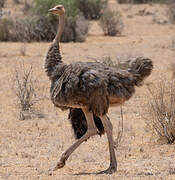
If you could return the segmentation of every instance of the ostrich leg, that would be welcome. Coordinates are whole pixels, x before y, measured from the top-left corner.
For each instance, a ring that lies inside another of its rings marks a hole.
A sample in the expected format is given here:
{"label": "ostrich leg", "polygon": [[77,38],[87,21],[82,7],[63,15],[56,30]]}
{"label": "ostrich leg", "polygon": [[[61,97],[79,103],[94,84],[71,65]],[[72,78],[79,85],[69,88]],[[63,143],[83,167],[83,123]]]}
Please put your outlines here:
{"label": "ostrich leg", "polygon": [[116,172],[117,168],[117,163],[115,154],[113,140],[113,136],[112,132],[113,128],[111,123],[109,119],[109,118],[105,115],[100,117],[104,127],[104,129],[107,135],[109,145],[110,159],[110,165],[108,169],[100,172],[96,174],[101,174],[105,173],[107,174],[111,174],[115,172]]}
{"label": "ostrich leg", "polygon": [[86,133],[78,140],[63,153],[59,161],[54,169],[53,169],[54,171],[63,167],[64,167],[65,163],[65,162],[68,158],[79,145],[90,137],[96,134],[97,134],[97,129],[95,123],[93,119],[93,113],[88,111],[88,110],[84,108],[85,109],[82,109],[85,115],[87,122],[87,124],[88,128]]}

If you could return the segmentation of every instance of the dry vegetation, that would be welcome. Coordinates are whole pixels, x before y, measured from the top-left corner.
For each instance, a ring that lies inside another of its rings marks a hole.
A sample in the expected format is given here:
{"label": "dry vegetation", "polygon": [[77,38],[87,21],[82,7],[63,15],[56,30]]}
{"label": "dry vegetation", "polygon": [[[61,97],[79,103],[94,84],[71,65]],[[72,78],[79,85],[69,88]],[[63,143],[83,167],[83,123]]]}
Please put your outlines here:
{"label": "dry vegetation", "polygon": [[[45,117],[41,118],[32,114],[31,119],[19,121],[20,104],[17,97],[11,89],[12,78],[21,77],[21,70],[29,75],[31,64],[33,81],[37,96],[33,96],[35,102],[37,97],[49,96],[49,89],[50,85],[43,68],[43,60],[50,44],[46,42],[17,43],[11,42],[0,42],[0,101],[1,99],[0,112],[0,180],[34,180],[38,179],[43,180],[59,180],[78,179],[87,180],[91,179],[96,180],[122,179],[145,180],[175,180],[175,150],[174,135],[172,130],[174,113],[174,87],[170,80],[174,71],[173,64],[175,60],[174,39],[175,25],[167,23],[163,25],[160,23],[153,23],[154,14],[167,17],[166,15],[168,6],[157,4],[132,5],[128,4],[120,5],[116,4],[116,0],[110,0],[108,5],[113,12],[118,7],[123,17],[124,28],[120,36],[104,36],[102,29],[98,26],[99,21],[94,20],[89,22],[89,30],[84,43],[60,43],[63,59],[67,63],[75,61],[93,61],[97,59],[109,63],[119,64],[120,59],[125,61],[129,57],[138,55],[146,56],[152,59],[154,63],[154,70],[152,74],[145,82],[146,86],[136,89],[136,93],[131,100],[126,103],[122,108],[123,120],[121,117],[121,111],[120,107],[110,109],[109,116],[113,124],[114,130],[114,139],[116,143],[116,154],[118,161],[118,172],[110,176],[106,175],[101,175],[97,176],[89,173],[97,172],[106,168],[109,162],[108,146],[106,136],[90,138],[87,142],[82,144],[72,155],[64,168],[53,173],[53,177],[48,175],[48,169],[54,166],[63,151],[71,144],[75,141],[73,135],[69,121],[67,119],[67,112],[54,108],[49,98],[44,98],[32,106],[36,111],[41,110]],[[10,0],[6,0],[4,11],[10,10],[14,18],[19,21],[17,17],[21,15],[24,5],[22,0],[17,4]],[[19,68],[15,71],[16,64],[19,64],[22,58],[24,60],[25,68]],[[157,111],[147,111],[147,103],[149,101],[152,109]],[[160,79],[163,75],[165,84],[159,85]],[[82,25],[80,20],[79,24],[83,31],[87,28]],[[155,126],[157,131],[156,137],[152,130]],[[162,133],[163,142],[158,133]],[[0,24],[0,38],[2,29]],[[147,86],[152,90],[149,93]],[[149,117],[145,121],[145,116]],[[3,31],[4,34],[9,31]],[[19,87],[15,90],[20,90]]]}
{"label": "dry vegetation", "polygon": [[77,5],[81,12],[83,12],[84,17],[87,19],[99,19],[103,12],[103,11],[107,6],[107,0],[77,0]]}
{"label": "dry vegetation", "polygon": [[[48,9],[52,7],[56,4],[61,3],[65,6],[66,10],[66,19],[65,17],[66,24],[65,28],[64,33],[61,40],[63,42],[68,42],[72,41],[77,42],[85,42],[88,33],[89,27],[88,20],[97,19],[101,18],[100,23],[104,31],[105,35],[109,35],[113,36],[117,35],[121,33],[123,29],[123,24],[120,13],[119,11],[115,12],[110,12],[107,8],[107,0],[86,0],[88,1],[76,0],[62,1],[58,0],[52,1],[48,0],[42,1],[44,0],[37,0],[32,3],[25,1],[23,5],[23,11],[26,16],[22,17],[15,18],[9,15],[8,17],[4,16],[0,17],[0,40],[3,41],[27,42],[36,41],[51,41],[54,37],[56,33],[57,29],[58,20],[52,15],[48,15]],[[20,0],[14,0],[14,4],[21,4]]]}
{"label": "dry vegetation", "polygon": [[124,25],[122,19],[121,14],[118,10],[116,11],[106,10],[102,15],[100,18],[100,25],[102,28],[104,32],[104,35],[108,35],[113,36],[120,35],[122,33]]}
{"label": "dry vegetation", "polygon": [[0,3],[0,8],[3,8],[4,6],[5,0],[1,0]]}
{"label": "dry vegetation", "polygon": [[175,89],[175,84],[174,80],[170,81],[166,80],[166,78],[162,78],[162,79],[158,84],[151,87],[148,87],[148,89],[150,96],[148,96],[148,113],[146,118],[146,122],[150,129],[152,129],[154,133],[158,136],[158,141],[162,141],[162,142],[170,144],[174,143],[175,139]]}
{"label": "dry vegetation", "polygon": [[[21,62],[17,65],[16,65],[13,73],[11,79],[11,87],[12,91],[16,97],[18,102],[17,105],[19,109],[19,120],[23,120],[30,119],[33,117],[37,116],[40,118],[44,117],[41,112],[37,111],[35,108],[35,104],[44,99],[44,96],[41,96],[39,93],[39,87],[38,85],[39,81],[35,78],[33,74],[33,70],[32,65],[30,67],[26,67],[23,60],[22,62],[18,61]],[[25,46],[22,46],[21,51],[21,55],[25,56]]]}
{"label": "dry vegetation", "polygon": [[175,0],[169,0],[168,3],[168,13],[170,22],[175,24],[175,9],[174,11],[175,7]]}

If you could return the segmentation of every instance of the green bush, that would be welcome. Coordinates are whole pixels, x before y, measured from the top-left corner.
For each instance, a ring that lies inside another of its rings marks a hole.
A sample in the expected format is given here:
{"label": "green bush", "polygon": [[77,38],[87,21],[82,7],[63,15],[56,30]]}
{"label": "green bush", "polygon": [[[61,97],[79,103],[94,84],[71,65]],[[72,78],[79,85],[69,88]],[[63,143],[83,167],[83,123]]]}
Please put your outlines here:
{"label": "green bush", "polygon": [[123,23],[121,13],[118,11],[114,11],[106,10],[102,15],[100,18],[100,26],[101,26],[103,30],[105,35],[115,36],[121,34],[122,31],[124,26]]}
{"label": "green bush", "polygon": [[66,16],[71,17],[69,16],[74,17],[78,14],[78,9],[77,7],[76,0],[35,0],[33,5],[33,9],[34,13],[39,14],[37,15],[42,15],[46,16],[48,13],[48,9],[52,8],[53,7],[58,4],[62,4],[65,8],[66,12]]}
{"label": "green bush", "polygon": [[70,0],[66,1],[62,0],[35,0],[32,6],[31,10],[28,15],[21,19],[12,19],[12,22],[10,28],[6,20],[0,21],[0,35],[0,40],[3,41],[18,41],[22,42],[41,41],[52,41],[56,35],[58,23],[58,17],[48,14],[48,9],[52,8],[53,7],[57,4],[63,4],[66,10],[65,21],[65,28],[62,37],[61,41],[64,42],[74,41],[75,42],[80,42],[85,41],[88,31],[88,23],[86,19],[80,14],[76,5],[76,0]]}
{"label": "green bush", "polygon": [[77,5],[80,11],[82,12],[86,19],[99,19],[101,15],[103,10],[107,7],[107,0],[77,0]]}
{"label": "green bush", "polygon": [[[57,29],[57,23],[58,21],[56,17],[52,15],[49,15],[48,17],[48,10],[58,4],[63,4],[65,8],[66,12],[65,17],[65,27],[61,40],[63,42],[70,42],[68,41],[80,42],[85,41],[87,33],[88,33],[88,24],[87,22],[82,16],[79,12],[78,8],[77,7],[77,0],[66,0],[68,1],[62,0],[36,0],[34,4],[33,10],[36,14],[44,16],[47,18],[50,25],[50,27],[49,29],[48,27],[48,32],[50,28],[54,31],[51,33],[54,37]],[[50,41],[50,39],[47,38],[45,39]],[[81,25],[80,23],[81,20]]]}

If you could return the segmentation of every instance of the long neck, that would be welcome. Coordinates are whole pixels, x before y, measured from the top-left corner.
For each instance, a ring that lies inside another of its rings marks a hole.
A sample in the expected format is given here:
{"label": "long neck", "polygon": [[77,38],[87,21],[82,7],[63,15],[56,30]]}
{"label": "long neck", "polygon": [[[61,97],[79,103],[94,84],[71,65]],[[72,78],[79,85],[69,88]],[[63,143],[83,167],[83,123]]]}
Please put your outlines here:
{"label": "long neck", "polygon": [[55,75],[55,74],[59,75],[57,71],[61,70],[64,65],[62,61],[59,45],[59,44],[63,30],[64,30],[64,14],[63,14],[59,16],[59,21],[58,30],[54,40],[49,49],[45,60],[45,70],[47,74],[47,75],[51,80]]}
{"label": "long neck", "polygon": [[59,23],[57,33],[53,42],[59,43],[61,38],[62,32],[63,34],[64,26],[64,21],[65,17],[64,19],[64,14],[60,14],[62,15],[59,15]]}

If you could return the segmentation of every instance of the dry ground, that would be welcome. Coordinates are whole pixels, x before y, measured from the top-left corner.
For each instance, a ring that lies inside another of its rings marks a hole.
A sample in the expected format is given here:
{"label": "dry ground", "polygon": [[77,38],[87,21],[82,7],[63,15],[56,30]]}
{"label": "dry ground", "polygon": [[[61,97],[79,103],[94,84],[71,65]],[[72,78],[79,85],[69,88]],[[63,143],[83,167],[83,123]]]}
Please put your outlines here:
{"label": "dry ground", "polygon": [[[73,133],[67,117],[67,112],[63,112],[55,108],[49,99],[40,102],[38,106],[46,116],[42,119],[34,118],[30,120],[20,121],[18,118],[18,110],[16,104],[16,98],[11,91],[10,86],[10,81],[15,64],[22,60],[28,65],[32,64],[34,68],[34,74],[39,80],[41,90],[47,89],[46,95],[49,97],[49,82],[44,72],[43,66],[44,62],[44,57],[49,46],[49,43],[35,43],[25,44],[26,48],[26,56],[21,56],[21,48],[25,45],[22,43],[10,43],[0,42],[0,85],[1,83],[0,95],[0,179],[5,180],[34,180],[38,179],[45,180],[68,180],[73,179],[77,180],[81,179],[85,180],[122,179],[140,179],[149,180],[166,179],[171,180],[175,179],[175,145],[164,145],[157,143],[146,125],[142,115],[145,111],[144,110],[147,95],[146,86],[137,89],[136,93],[131,100],[126,103],[123,108],[124,114],[124,133],[120,147],[116,152],[118,163],[118,172],[111,175],[104,175],[82,174],[97,172],[108,167],[109,159],[108,146],[106,136],[98,137],[93,137],[83,144],[72,154],[64,168],[57,171],[51,176],[48,175],[48,169],[56,163],[62,152],[74,142]],[[143,55],[152,59],[154,63],[154,70],[151,76],[146,80],[147,84],[158,82],[161,75],[166,75],[169,79],[172,75],[168,68],[174,57],[171,41],[175,30],[175,25],[164,24],[166,25],[153,23],[153,19],[159,19],[166,18],[166,7],[162,5],[136,5],[132,6],[128,5],[120,5],[119,7],[123,14],[125,27],[123,34],[119,37],[105,37],[98,26],[97,22],[91,22],[91,27],[86,43],[61,43],[61,48],[63,60],[68,63],[75,61],[88,61],[92,57],[99,58],[103,56],[112,56],[115,60],[117,56]],[[120,108],[115,107],[110,110],[109,115],[114,127],[114,137],[117,137],[117,127],[120,116]],[[145,8],[149,12],[148,15],[141,16],[137,13]],[[118,8],[114,0],[109,3],[112,8]],[[9,0],[8,6],[12,7],[11,1]],[[151,13],[157,13],[153,16]]]}

